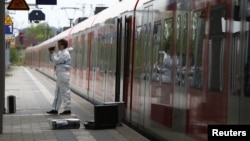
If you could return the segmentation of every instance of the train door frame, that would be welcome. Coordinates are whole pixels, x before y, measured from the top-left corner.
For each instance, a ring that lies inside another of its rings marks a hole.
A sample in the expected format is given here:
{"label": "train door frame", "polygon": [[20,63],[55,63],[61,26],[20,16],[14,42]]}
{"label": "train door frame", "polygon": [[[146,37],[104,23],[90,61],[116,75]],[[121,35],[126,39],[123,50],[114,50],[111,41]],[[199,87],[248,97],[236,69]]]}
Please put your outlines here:
{"label": "train door frame", "polygon": [[128,122],[131,118],[131,107],[132,105],[131,100],[132,102],[130,91],[131,76],[130,73],[132,68],[131,67],[131,57],[132,43],[130,42],[133,42],[132,35],[132,16],[130,12],[126,12],[121,14],[121,16],[117,17],[116,22],[116,26],[117,30],[116,35],[116,68],[115,89],[115,100],[116,102],[120,102],[120,101],[124,102],[125,110],[125,116],[128,120]]}
{"label": "train door frame", "polygon": [[126,115],[129,116],[129,120],[131,120],[132,104],[133,99],[132,96],[133,96],[131,91],[131,79],[134,79],[132,78],[131,77],[131,73],[130,73],[132,68],[131,67],[131,54],[133,38],[132,40],[132,17],[131,15],[127,15],[125,14],[123,23],[124,22],[122,30],[122,38],[124,38],[123,42],[122,43],[122,56],[121,54],[122,60],[122,71],[123,73],[121,74],[123,79],[122,88],[122,90],[123,100],[127,100],[124,102],[128,105],[125,107],[129,108],[129,114]]}

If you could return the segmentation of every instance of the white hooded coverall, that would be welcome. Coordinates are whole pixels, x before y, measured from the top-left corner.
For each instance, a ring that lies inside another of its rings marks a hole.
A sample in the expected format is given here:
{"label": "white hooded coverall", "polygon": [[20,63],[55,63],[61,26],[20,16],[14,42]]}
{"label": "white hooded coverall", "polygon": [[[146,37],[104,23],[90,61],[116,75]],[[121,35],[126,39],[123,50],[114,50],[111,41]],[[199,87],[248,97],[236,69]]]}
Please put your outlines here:
{"label": "white hooded coverall", "polygon": [[57,53],[52,53],[50,56],[50,60],[54,63],[55,67],[57,80],[56,81],[56,85],[54,101],[53,100],[52,109],[58,111],[59,111],[61,105],[61,103],[65,111],[71,110],[71,99],[70,92],[71,94],[70,87],[70,74],[71,62],[71,58],[68,49],[66,48],[67,49],[61,50]]}

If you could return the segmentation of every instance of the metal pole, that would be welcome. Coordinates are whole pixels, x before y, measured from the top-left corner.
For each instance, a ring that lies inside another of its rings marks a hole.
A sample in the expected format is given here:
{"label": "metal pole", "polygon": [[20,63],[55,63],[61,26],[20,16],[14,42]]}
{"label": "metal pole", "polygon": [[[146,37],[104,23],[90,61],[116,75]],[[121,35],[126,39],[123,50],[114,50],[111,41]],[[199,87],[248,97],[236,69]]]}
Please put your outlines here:
{"label": "metal pole", "polygon": [[5,103],[4,105],[5,97],[5,22],[4,24],[5,16],[5,1],[1,0],[0,1],[0,33],[0,69],[1,67],[0,72],[0,134],[4,133],[3,132],[3,119],[4,109]]}
{"label": "metal pole", "polygon": [[68,27],[72,27],[72,23],[73,19],[69,19],[70,23],[70,26]]}

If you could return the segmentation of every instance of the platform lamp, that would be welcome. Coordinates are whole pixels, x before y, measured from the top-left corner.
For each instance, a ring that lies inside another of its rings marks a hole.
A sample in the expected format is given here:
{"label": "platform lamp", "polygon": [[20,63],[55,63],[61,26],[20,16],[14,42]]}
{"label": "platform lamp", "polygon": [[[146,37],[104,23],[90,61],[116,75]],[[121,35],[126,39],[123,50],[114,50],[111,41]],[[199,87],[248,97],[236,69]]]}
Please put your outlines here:
{"label": "platform lamp", "polygon": [[60,9],[65,10],[66,15],[70,22],[70,26],[68,27],[72,27],[75,14],[76,10],[79,10],[79,8],[73,7],[63,7]]}

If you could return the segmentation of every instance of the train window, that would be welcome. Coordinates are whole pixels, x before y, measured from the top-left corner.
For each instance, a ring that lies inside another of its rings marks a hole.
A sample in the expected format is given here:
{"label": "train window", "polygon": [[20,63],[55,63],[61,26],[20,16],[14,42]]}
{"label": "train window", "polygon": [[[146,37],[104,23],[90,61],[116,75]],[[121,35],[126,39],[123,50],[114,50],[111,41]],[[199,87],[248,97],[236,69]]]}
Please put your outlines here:
{"label": "train window", "polygon": [[[148,26],[148,36],[150,37],[147,37],[150,38],[151,30],[151,23],[149,21]],[[150,43],[151,40],[149,38],[149,41]],[[150,45],[151,44],[149,44],[149,45]]]}
{"label": "train window", "polygon": [[209,90],[216,91],[222,91],[223,81],[223,68],[224,46],[224,40],[221,38],[214,38],[209,41],[209,86]]}
{"label": "train window", "polygon": [[[243,3],[245,4],[242,4],[247,6],[243,6],[239,3],[241,3],[240,0],[237,0],[234,4],[234,10],[233,17],[235,21],[241,21],[243,18],[241,17],[245,17],[246,20],[249,21],[250,21],[250,1],[248,0],[244,1]],[[244,10],[245,8],[247,9],[243,12],[241,12],[243,8]]]}
{"label": "train window", "polygon": [[155,21],[154,28],[154,34],[153,32],[154,36],[154,44],[159,44],[161,39],[161,36],[162,26],[160,22],[160,21],[156,22]]}
{"label": "train window", "polygon": [[164,22],[163,38],[163,42],[164,42],[162,47],[160,48],[159,53],[160,54],[159,61],[160,78],[163,83],[171,83],[171,75],[172,59],[172,55],[173,49],[172,45],[173,35],[173,19],[166,19]]}
{"label": "train window", "polygon": [[[142,33],[141,35],[142,29],[142,27],[141,26],[137,26],[136,31],[136,46],[135,50],[137,51],[134,51],[139,53],[141,50],[141,39]],[[142,60],[138,58],[140,58],[141,57],[137,57],[135,63],[135,77],[138,78],[140,77],[140,75],[141,69],[140,71]]]}
{"label": "train window", "polygon": [[231,64],[231,75],[230,88],[232,92],[232,95],[237,95],[240,90],[240,86],[239,79],[240,81],[239,75],[240,77],[240,66],[241,62],[240,49],[240,39],[239,34],[235,34],[233,38],[233,42],[231,54],[232,61]]}
{"label": "train window", "polygon": [[188,13],[185,13],[183,20],[183,43],[182,50],[181,59],[180,66],[182,66],[181,81],[181,85],[184,86],[185,86],[186,79],[187,79],[186,71],[187,51],[187,47],[189,46],[188,41],[189,34],[188,29],[188,23],[189,25],[188,20],[189,16]]}
{"label": "train window", "polygon": [[202,13],[202,11],[195,11],[192,16],[192,44],[189,56],[189,64],[190,68],[189,77],[189,81],[190,87],[199,89],[202,88],[203,83],[202,82],[202,78],[203,74],[202,69],[203,65],[202,61],[203,63],[203,37],[205,30],[205,19],[204,19],[200,16]]}
{"label": "train window", "polygon": [[213,7],[210,13],[210,33],[208,34],[213,35],[217,35],[222,33],[226,26],[225,25],[223,21],[224,21],[225,17],[226,9],[225,11],[224,5],[220,5]]}
{"label": "train window", "polygon": [[78,44],[79,44],[79,49],[77,57],[78,55],[78,66],[81,70],[82,68],[82,48],[81,39]]}
{"label": "train window", "polygon": [[179,16],[177,18],[176,33],[177,31],[176,36],[176,58],[175,62],[176,68],[175,66],[176,72],[175,81],[175,85],[180,86],[185,86],[186,78],[186,60],[187,50],[188,42],[187,44],[188,38],[188,28],[187,30],[188,24],[188,14],[186,13],[184,14],[177,15]]}
{"label": "train window", "polygon": [[180,64],[179,65],[180,61],[182,52],[182,47],[183,43],[182,41],[181,34],[183,33],[182,29],[182,25],[181,21],[182,19],[181,15],[179,15],[177,16],[176,29],[176,55],[175,60],[174,62],[176,66],[175,67],[176,70],[174,71],[176,72],[175,77],[175,85],[180,86],[182,81],[181,78],[182,80],[181,76],[182,78],[182,72]]}
{"label": "train window", "polygon": [[81,62],[80,60],[81,64],[81,67],[83,70],[84,66],[84,60],[85,62],[84,57],[84,42],[85,38],[83,37],[85,37],[83,33],[81,36],[80,44],[81,48],[81,54],[80,52],[81,56]]}
{"label": "train window", "polygon": [[147,41],[148,37],[147,39],[148,33],[147,35],[148,29],[147,24],[145,24],[144,27],[144,48],[146,46],[147,42]]}
{"label": "train window", "polygon": [[104,36],[108,33],[107,32],[105,27],[100,27],[98,32],[103,32],[103,34],[99,36],[97,42],[98,40],[97,45],[97,49],[99,53],[97,57],[98,57],[97,61],[98,60],[97,64],[98,68],[100,71],[104,71],[105,70],[105,66],[107,62],[106,61],[105,54],[106,56],[105,50],[106,52],[105,47],[105,46],[108,42],[107,37]]}
{"label": "train window", "polygon": [[83,59],[82,57],[83,61],[83,69],[86,69],[87,67],[87,56],[88,58],[87,54],[88,54],[87,42],[85,38],[85,34],[83,34],[82,37],[82,45],[83,49],[82,53]]}
{"label": "train window", "polygon": [[75,46],[74,44],[75,48],[76,55],[75,53],[76,57],[75,55],[76,60],[75,58],[76,68],[80,68],[80,58],[79,60],[80,54],[80,46],[78,38],[78,35],[75,39]]}
{"label": "train window", "polygon": [[75,43],[75,39],[76,39],[74,36],[74,40],[71,40],[69,46],[74,46],[75,48],[71,53],[71,64],[73,68],[76,68],[76,57],[77,53],[76,55],[77,51],[77,48]]}
{"label": "train window", "polygon": [[153,49],[152,49],[153,51],[152,55],[153,55],[152,57],[154,65],[153,64],[152,75],[152,80],[155,81],[159,81],[160,71],[158,64],[159,57],[159,53],[161,40],[162,26],[160,21],[158,21],[154,23],[153,36],[154,37],[153,40]]}
{"label": "train window", "polygon": [[91,46],[92,46],[91,51],[92,56],[91,59],[91,64],[90,66],[91,70],[96,70],[98,67],[98,62],[101,60],[98,60],[98,58],[99,54],[98,49],[100,45],[98,42],[98,38],[95,38],[98,36],[94,36],[94,33],[96,32],[92,32],[92,33],[91,37],[92,35],[92,39]]}
{"label": "train window", "polygon": [[225,7],[224,5],[221,5],[214,7],[211,9],[210,16],[210,27],[209,54],[209,63],[208,85],[208,89],[211,91],[216,91],[221,92],[223,89],[223,76],[224,56],[225,36],[225,32],[223,32],[223,27],[226,27],[226,22],[222,22],[222,19],[225,18]]}
{"label": "train window", "polygon": [[141,26],[138,26],[136,29],[136,38],[135,36],[136,40],[138,40],[141,34]]}

